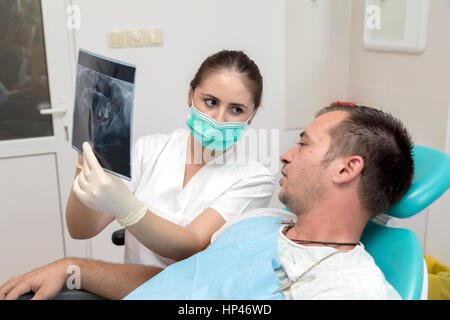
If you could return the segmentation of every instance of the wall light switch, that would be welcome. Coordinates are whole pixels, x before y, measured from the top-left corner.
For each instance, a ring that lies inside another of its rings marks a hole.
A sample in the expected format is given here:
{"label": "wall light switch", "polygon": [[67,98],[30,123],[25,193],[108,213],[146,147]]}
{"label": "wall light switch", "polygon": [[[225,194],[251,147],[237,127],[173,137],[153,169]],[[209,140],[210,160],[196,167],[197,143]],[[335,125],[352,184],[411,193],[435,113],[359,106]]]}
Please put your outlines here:
{"label": "wall light switch", "polygon": [[127,43],[126,42],[126,34],[123,30],[119,30],[116,29],[108,31],[108,39],[109,47],[112,48],[121,48],[126,47]]}
{"label": "wall light switch", "polygon": [[162,39],[162,30],[160,29],[148,29],[147,32],[147,37],[148,41],[147,45],[152,46],[157,46],[162,45],[163,40]]}
{"label": "wall light switch", "polygon": [[135,29],[131,29],[127,30],[127,45],[130,47],[138,47],[145,46],[146,44],[146,37],[145,30]]}

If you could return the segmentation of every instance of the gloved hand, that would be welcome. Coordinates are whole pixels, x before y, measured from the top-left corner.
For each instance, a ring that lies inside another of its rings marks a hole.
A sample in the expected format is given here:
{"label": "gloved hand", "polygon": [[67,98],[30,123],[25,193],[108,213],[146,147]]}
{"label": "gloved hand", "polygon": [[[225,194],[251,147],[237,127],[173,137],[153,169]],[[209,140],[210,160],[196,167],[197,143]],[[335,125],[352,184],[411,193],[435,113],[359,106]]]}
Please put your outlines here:
{"label": "gloved hand", "polygon": [[74,181],[72,189],[75,194],[83,204],[91,209],[106,213],[110,213],[116,217],[122,225],[130,225],[136,223],[137,215],[141,215],[139,219],[145,215],[147,209],[145,205],[135,197],[121,179],[105,172],[97,160],[89,143],[83,142],[83,167],[81,171],[77,176]]}
{"label": "gloved hand", "polygon": [[81,170],[82,170],[83,166],[84,158],[82,154],[78,153],[77,154],[76,167]]}

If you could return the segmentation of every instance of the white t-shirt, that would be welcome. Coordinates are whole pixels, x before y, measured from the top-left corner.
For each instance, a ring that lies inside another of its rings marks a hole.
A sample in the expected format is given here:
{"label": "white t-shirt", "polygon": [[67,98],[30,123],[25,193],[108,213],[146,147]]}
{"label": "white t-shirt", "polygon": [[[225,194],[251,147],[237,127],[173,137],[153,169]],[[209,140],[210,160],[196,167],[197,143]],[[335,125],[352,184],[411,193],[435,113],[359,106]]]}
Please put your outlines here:
{"label": "white t-shirt", "polygon": [[[374,299],[380,300],[387,299],[401,299],[400,295],[394,289],[391,284],[386,281],[384,275],[378,267],[369,253],[364,249],[364,245],[361,243],[350,251],[336,253],[314,267],[302,277],[302,280],[291,286],[287,293],[292,299],[313,299],[317,300],[324,299],[328,300],[337,299],[361,299],[365,300]],[[331,247],[321,246],[304,246],[290,241],[282,232],[286,225],[280,225],[278,241],[278,255],[280,264],[291,281],[302,274],[318,261],[337,250]],[[291,213],[278,209],[266,208],[252,211],[241,217],[227,223],[213,235],[212,242],[216,239],[232,224],[247,218],[261,216],[282,216],[285,221],[296,222],[296,216]]]}
{"label": "white t-shirt", "polygon": [[[213,208],[227,221],[252,209],[267,207],[274,192],[274,176],[261,164],[247,159],[243,161],[233,161],[234,147],[225,152],[225,159],[218,158],[208,163],[199,170],[183,188],[187,144],[190,131],[183,129],[178,129],[169,135],[157,134],[141,137],[136,143],[133,154],[132,181],[127,183],[130,189],[138,199],[146,203],[150,211],[168,220],[181,226],[186,226],[207,208]],[[125,263],[152,265],[164,268],[175,261],[158,255],[145,247],[127,231],[125,237]]]}

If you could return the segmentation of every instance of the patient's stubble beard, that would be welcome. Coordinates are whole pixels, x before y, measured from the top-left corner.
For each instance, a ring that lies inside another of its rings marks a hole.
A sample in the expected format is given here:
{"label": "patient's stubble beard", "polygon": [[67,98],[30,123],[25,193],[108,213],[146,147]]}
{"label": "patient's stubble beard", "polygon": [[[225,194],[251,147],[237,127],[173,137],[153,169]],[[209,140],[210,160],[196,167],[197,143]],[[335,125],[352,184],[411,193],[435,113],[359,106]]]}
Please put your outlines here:
{"label": "patient's stubble beard", "polygon": [[313,211],[316,206],[321,202],[325,189],[322,182],[323,172],[317,172],[317,175],[312,175],[306,174],[301,177],[297,176],[295,181],[288,182],[287,178],[278,196],[279,200],[291,211],[298,216],[306,214]]}

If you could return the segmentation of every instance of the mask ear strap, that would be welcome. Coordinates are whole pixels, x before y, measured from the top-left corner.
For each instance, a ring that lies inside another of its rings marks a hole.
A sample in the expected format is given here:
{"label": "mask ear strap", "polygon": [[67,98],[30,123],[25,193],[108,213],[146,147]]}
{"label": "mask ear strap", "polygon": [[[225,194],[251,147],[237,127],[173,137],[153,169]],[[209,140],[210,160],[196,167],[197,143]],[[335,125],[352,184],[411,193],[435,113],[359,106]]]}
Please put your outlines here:
{"label": "mask ear strap", "polygon": [[257,110],[257,108],[255,108],[251,115],[246,122],[248,125],[248,123],[252,118],[256,112]]}
{"label": "mask ear strap", "polygon": [[191,87],[189,92],[190,94],[190,102],[189,107],[192,107],[193,106],[193,102],[194,92]]}

